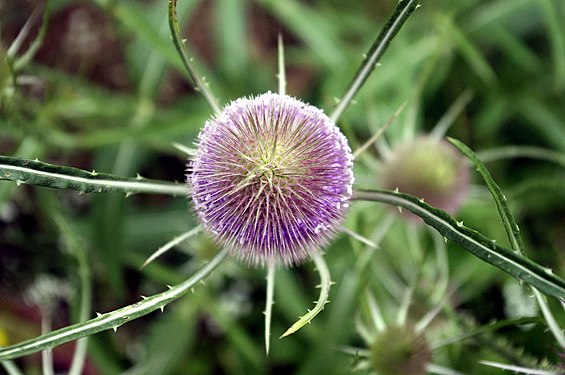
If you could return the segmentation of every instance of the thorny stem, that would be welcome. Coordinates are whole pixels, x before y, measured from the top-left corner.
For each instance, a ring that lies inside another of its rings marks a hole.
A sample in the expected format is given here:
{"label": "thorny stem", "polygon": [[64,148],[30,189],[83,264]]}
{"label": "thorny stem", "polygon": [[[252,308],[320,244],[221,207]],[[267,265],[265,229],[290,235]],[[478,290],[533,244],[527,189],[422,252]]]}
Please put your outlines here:
{"label": "thorny stem", "polygon": [[[496,183],[483,163],[471,149],[461,142],[455,139],[449,138],[450,142],[456,146],[459,150],[469,158],[483,178],[492,196],[496,203],[502,221],[507,233],[507,236],[514,251],[520,256],[524,256],[524,246],[521,238],[519,226],[511,211],[506,198],[502,191]],[[545,299],[536,289],[532,287],[536,300],[540,307],[542,314],[546,321],[550,330],[561,347],[565,349],[565,336],[562,330],[557,323],[547,304]]]}
{"label": "thorny stem", "polygon": [[185,196],[189,191],[188,185],[184,184],[149,180],[141,177],[129,178],[79,169],[70,167],[51,164],[39,161],[5,156],[0,155],[0,180],[10,180],[19,184],[27,184],[37,186],[42,186],[60,189],[69,189],[84,193],[121,192],[128,196],[135,193],[147,193]]}
{"label": "thorny stem", "polygon": [[355,96],[374,69],[379,60],[387,49],[389,44],[415,9],[419,6],[419,0],[401,0],[398,4],[391,17],[370,48],[360,67],[356,73],[349,87],[330,116],[330,118],[336,123],[340,117],[347,108]]}
{"label": "thorny stem", "polygon": [[176,6],[177,0],[169,0],[169,8],[168,17],[170,30],[173,42],[188,74],[196,87],[194,88],[202,94],[212,109],[217,114],[221,114],[221,108],[217,98],[210,89],[208,83],[198,73],[192,62],[192,58],[188,57],[184,42],[180,35],[178,20],[176,10]]}
{"label": "thorny stem", "polygon": [[12,346],[0,348],[0,361],[16,358],[47,349],[87,336],[110,329],[117,330],[119,326],[159,309],[163,310],[166,305],[184,295],[196,285],[201,282],[214,270],[219,266],[229,253],[229,249],[225,248],[220,252],[190,278],[178,285],[171,287],[166,291],[152,296],[143,298],[140,302],[100,315],[93,319],[66,327]]}
{"label": "thorny stem", "polygon": [[522,281],[534,286],[546,295],[559,299],[565,298],[565,280],[552,273],[550,269],[544,268],[538,264],[498,244],[479,233],[465,226],[443,211],[428,205],[418,198],[402,193],[387,191],[364,191],[356,190],[354,194],[353,200],[376,201],[404,208],[423,219],[426,224],[435,229],[447,240],[452,240],[474,255]]}

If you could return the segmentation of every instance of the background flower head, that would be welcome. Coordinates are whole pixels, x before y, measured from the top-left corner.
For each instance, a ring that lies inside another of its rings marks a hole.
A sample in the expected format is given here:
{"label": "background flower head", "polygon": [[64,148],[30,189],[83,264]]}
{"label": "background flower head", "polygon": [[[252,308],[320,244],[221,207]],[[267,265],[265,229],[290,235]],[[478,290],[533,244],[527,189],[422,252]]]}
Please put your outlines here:
{"label": "background flower head", "polygon": [[385,189],[397,190],[422,198],[427,203],[450,213],[456,212],[467,195],[470,185],[470,170],[466,160],[453,146],[444,140],[438,139],[431,136],[421,136],[408,142],[402,143],[394,148],[391,156],[385,161],[382,173],[383,185]]}
{"label": "background flower head", "polygon": [[268,93],[252,98],[241,98],[228,105],[221,114],[208,121],[199,135],[196,155],[189,165],[188,181],[192,188],[194,207],[206,230],[223,246],[229,246],[238,257],[253,265],[278,264],[291,265],[301,262],[329,242],[339,228],[352,193],[353,176],[351,151],[346,139],[336,126],[321,110],[286,95]]}
{"label": "background flower head", "polygon": [[386,330],[378,335],[371,346],[371,352],[370,361],[372,369],[379,375],[422,375],[426,373],[426,367],[431,360],[432,352],[429,344],[424,334],[416,331],[409,325],[398,326],[394,325],[386,328]]}

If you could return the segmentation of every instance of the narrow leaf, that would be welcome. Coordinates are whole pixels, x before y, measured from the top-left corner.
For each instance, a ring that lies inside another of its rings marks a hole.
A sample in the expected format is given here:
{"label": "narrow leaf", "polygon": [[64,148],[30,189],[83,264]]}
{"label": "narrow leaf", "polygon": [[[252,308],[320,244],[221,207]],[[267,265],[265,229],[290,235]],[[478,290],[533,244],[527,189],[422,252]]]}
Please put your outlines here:
{"label": "narrow leaf", "polygon": [[482,162],[470,148],[460,141],[453,138],[448,138],[450,142],[469,158],[483,178],[496,203],[498,210],[503,222],[504,227],[506,231],[512,247],[518,254],[523,254],[523,243],[521,239],[519,228],[511,212],[507,203],[507,199],[499,187],[495,182],[490,173]]}
{"label": "narrow leaf", "polygon": [[374,69],[376,65],[388,47],[390,43],[412,13],[419,5],[419,0],[400,0],[392,15],[371,46],[366,56],[345,93],[332,113],[330,117],[335,123],[338,120]]}
{"label": "narrow leaf", "polygon": [[119,326],[157,310],[162,309],[169,303],[182,296],[203,280],[214,270],[218,267],[228,254],[229,250],[226,248],[219,253],[208,263],[190,278],[178,285],[170,288],[166,291],[143,299],[139,302],[104,314],[99,314],[96,318],[80,323],[65,327],[15,345],[0,348],[0,361],[20,357],[40,351],[49,349],[62,344],[103,331],[112,329],[116,331]]}
{"label": "narrow leaf", "polygon": [[[78,318],[77,322],[87,321],[91,313],[92,297],[92,279],[89,262],[88,254],[82,238],[77,234],[68,221],[58,211],[54,216],[54,220],[69,251],[76,259],[78,268],[80,299],[78,310]],[[87,353],[88,342],[88,338],[86,337],[79,340],[76,345],[68,375],[80,375],[83,371]]]}
{"label": "narrow leaf", "polygon": [[477,157],[484,163],[490,162],[502,159],[519,158],[530,158],[555,163],[562,167],[565,167],[565,155],[564,153],[540,147],[519,145],[515,146],[511,145],[512,146],[505,146],[477,152]]}
{"label": "narrow leaf", "polygon": [[272,314],[272,306],[274,302],[275,271],[275,266],[271,264],[268,266],[267,281],[266,304],[264,313],[265,315],[265,346],[266,354],[269,355],[270,345],[271,328]]}
{"label": "narrow leaf", "polygon": [[[484,165],[478,158],[473,151],[460,141],[453,139],[448,140],[453,144],[469,158],[474,164],[486,183],[495,201],[512,247],[516,253],[523,255],[523,245],[518,226],[506,202],[506,198],[503,194],[501,190],[492,178],[490,174]],[[544,297],[533,287],[533,292],[540,307],[543,315],[551,331],[561,347],[565,349],[565,336],[557,323],[546,302]]]}
{"label": "narrow leaf", "polygon": [[50,1],[48,0],[45,3],[44,12],[41,26],[38,34],[31,44],[27,51],[20,57],[14,62],[14,70],[16,71],[20,70],[28,64],[35,55],[41,46],[46,35],[47,27],[49,23],[50,11]]}
{"label": "narrow leaf", "polygon": [[191,59],[188,55],[184,44],[185,44],[180,35],[176,6],[177,4],[177,0],[169,0],[169,7],[168,18],[172,39],[176,49],[187,72],[194,84],[197,91],[201,93],[215,113],[219,114],[221,111],[220,105],[216,97],[210,89],[208,84],[203,77],[199,75],[194,66]]}
{"label": "narrow leaf", "polygon": [[202,227],[199,225],[189,231],[188,231],[168,242],[153,253],[147,259],[140,268],[141,270],[154,260],[172,248],[192,237],[197,234],[202,230]]}
{"label": "narrow leaf", "polygon": [[390,191],[363,191],[357,190],[354,194],[354,199],[380,202],[403,208],[422,218],[424,222],[436,230],[447,239],[453,241],[477,257],[513,276],[537,288],[546,295],[559,299],[565,298],[565,280],[555,275],[551,271],[511,250],[501,246],[476,231],[466,227],[462,223],[458,223],[453,217],[441,210],[430,206],[414,196]]}
{"label": "narrow leaf", "polygon": [[31,185],[62,189],[68,189],[77,191],[81,193],[121,192],[126,194],[143,193],[174,195],[186,195],[189,191],[185,184],[174,183],[137,178],[127,178],[113,175],[87,171],[76,168],[51,164],[39,161],[5,156],[0,156],[0,180],[7,180]]}
{"label": "narrow leaf", "polygon": [[325,261],[320,254],[317,254],[312,257],[315,263],[317,269],[320,275],[320,287],[321,289],[319,297],[314,308],[310,310],[282,334],[279,338],[283,338],[296,332],[304,326],[312,321],[324,308],[325,304],[329,302],[329,293],[332,282],[329,270]]}

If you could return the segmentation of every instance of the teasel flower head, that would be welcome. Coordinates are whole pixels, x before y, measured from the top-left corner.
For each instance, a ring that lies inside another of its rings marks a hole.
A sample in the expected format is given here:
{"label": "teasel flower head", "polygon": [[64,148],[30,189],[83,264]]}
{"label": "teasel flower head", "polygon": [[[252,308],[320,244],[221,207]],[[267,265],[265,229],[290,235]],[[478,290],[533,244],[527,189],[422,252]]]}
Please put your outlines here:
{"label": "teasel flower head", "polygon": [[388,327],[377,336],[370,349],[370,363],[373,370],[379,375],[423,375],[427,373],[426,368],[431,361],[432,351],[430,346],[424,334],[417,332],[411,325],[394,325]]}
{"label": "teasel flower head", "polygon": [[255,97],[237,99],[226,106],[220,114],[208,120],[198,136],[197,151],[188,166],[188,178],[195,210],[205,230],[222,246],[228,246],[236,256],[251,265],[293,265],[302,262],[329,243],[340,228],[352,194],[353,175],[351,150],[346,139],[333,122],[321,110],[288,96],[269,92]]}
{"label": "teasel flower head", "polygon": [[392,151],[392,155],[384,162],[381,178],[384,188],[410,194],[423,199],[427,203],[450,213],[455,213],[459,208],[467,195],[470,185],[470,170],[465,158],[458,152],[456,148],[446,141],[429,136],[421,136],[411,141],[400,144]]}

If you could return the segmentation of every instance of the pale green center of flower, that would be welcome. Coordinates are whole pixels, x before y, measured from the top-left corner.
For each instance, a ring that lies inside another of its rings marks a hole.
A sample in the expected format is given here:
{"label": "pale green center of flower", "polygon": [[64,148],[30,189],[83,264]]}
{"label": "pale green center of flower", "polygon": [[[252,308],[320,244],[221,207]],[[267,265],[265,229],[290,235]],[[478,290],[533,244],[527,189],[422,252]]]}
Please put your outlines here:
{"label": "pale green center of flower", "polygon": [[261,150],[253,155],[240,155],[247,162],[244,163],[246,172],[238,186],[238,190],[250,185],[257,185],[259,189],[257,194],[280,192],[282,188],[286,187],[289,182],[289,171],[292,170],[292,157],[283,146],[277,145],[269,151]]}

